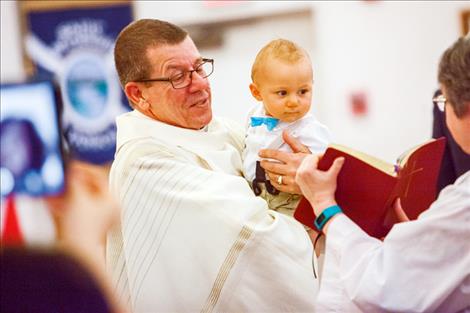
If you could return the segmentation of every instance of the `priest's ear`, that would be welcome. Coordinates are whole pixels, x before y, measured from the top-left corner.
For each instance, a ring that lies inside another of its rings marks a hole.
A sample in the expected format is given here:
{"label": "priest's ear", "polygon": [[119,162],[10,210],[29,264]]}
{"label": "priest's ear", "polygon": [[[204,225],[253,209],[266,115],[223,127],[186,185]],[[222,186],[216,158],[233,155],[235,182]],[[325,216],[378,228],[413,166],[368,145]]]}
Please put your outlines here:
{"label": "priest's ear", "polygon": [[142,93],[141,87],[140,83],[133,82],[129,82],[125,85],[124,90],[124,92],[134,108],[139,109],[144,112],[148,107],[148,103]]}
{"label": "priest's ear", "polygon": [[251,83],[249,86],[250,90],[251,93],[254,98],[259,101],[263,101],[263,99],[257,86],[255,83]]}

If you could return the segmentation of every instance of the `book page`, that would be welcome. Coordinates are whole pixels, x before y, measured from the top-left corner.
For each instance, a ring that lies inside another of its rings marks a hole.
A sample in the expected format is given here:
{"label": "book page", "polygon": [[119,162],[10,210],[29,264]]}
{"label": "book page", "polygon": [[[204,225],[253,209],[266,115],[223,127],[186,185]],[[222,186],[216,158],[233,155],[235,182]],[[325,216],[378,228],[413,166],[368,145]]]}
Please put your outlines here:
{"label": "book page", "polygon": [[386,162],[382,160],[367,154],[353,149],[348,147],[337,144],[330,144],[329,146],[337,150],[342,151],[351,155],[359,159],[385,173],[392,176],[396,176],[395,167],[394,165]]}

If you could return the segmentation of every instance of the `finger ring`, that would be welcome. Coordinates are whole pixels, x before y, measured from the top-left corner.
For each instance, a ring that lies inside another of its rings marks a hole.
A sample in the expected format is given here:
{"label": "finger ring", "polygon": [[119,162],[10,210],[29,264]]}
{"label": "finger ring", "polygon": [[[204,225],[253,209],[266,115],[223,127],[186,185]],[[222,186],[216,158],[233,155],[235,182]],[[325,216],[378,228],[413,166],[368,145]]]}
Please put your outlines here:
{"label": "finger ring", "polygon": [[283,176],[281,175],[279,175],[277,179],[277,183],[280,185],[284,184],[283,183]]}

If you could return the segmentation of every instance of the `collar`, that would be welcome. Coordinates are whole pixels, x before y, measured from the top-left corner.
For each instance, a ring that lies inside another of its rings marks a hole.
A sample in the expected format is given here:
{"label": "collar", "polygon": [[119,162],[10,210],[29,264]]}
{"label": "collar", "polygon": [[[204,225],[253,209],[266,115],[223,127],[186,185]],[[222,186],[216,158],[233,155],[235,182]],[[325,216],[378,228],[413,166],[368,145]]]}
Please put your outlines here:
{"label": "collar", "polygon": [[219,121],[215,118],[205,127],[201,130],[196,130],[183,128],[170,125],[151,118],[143,114],[136,110],[119,115],[116,119],[117,132],[116,145],[116,149],[118,149],[127,142],[131,140],[149,138],[153,138],[166,143],[172,146],[183,146],[183,147],[197,150],[204,149],[214,149],[219,150],[223,148],[227,139],[228,133]]}
{"label": "collar", "polygon": [[[301,118],[293,122],[284,122],[280,120],[277,124],[271,131],[277,131],[293,127],[293,126],[301,123],[304,119],[309,118],[313,118],[313,117],[309,111],[308,113]],[[266,112],[263,105],[258,105],[252,112],[251,117],[273,117],[271,116],[266,115]]]}

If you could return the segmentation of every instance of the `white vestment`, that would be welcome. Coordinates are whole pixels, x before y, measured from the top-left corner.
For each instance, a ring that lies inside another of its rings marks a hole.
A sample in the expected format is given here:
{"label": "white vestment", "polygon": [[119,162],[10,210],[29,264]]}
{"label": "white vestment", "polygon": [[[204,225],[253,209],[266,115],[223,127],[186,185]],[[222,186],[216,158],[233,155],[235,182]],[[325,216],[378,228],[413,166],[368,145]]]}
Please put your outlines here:
{"label": "white vestment", "polygon": [[329,226],[326,238],[326,250],[317,307],[317,312],[407,312],[428,312],[449,313],[465,311],[470,313],[470,171],[460,177],[455,183],[442,190],[437,200],[414,221],[396,224],[392,229],[383,242],[369,236],[344,215],[336,217]]}
{"label": "white vestment", "polygon": [[135,312],[312,312],[319,284],[313,273],[313,247],[303,227],[293,219],[268,210],[265,201],[255,196],[241,173],[241,151],[243,147],[243,133],[227,122],[215,119],[208,125],[207,131],[198,131],[170,126],[133,111],[117,117],[117,151],[110,175],[110,187],[122,204],[121,227],[108,236],[107,258],[120,298],[129,304]]}

